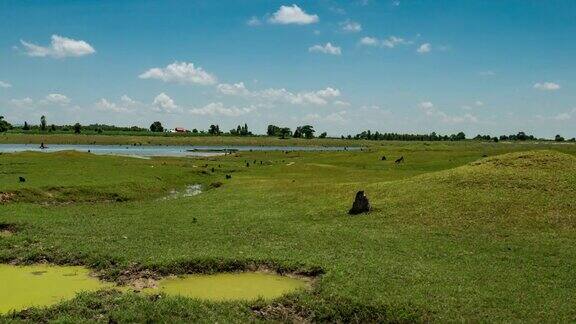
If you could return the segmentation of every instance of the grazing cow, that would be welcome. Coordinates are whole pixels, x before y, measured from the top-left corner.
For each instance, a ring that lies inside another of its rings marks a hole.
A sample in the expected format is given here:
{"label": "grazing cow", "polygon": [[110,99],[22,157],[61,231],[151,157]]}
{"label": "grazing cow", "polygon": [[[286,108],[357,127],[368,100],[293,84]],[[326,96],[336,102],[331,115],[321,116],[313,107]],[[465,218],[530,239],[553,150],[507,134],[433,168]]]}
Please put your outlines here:
{"label": "grazing cow", "polygon": [[401,164],[400,163],[404,162],[404,158],[402,155],[401,157],[395,160],[396,165],[397,164]]}
{"label": "grazing cow", "polygon": [[246,164],[246,167],[249,167],[250,165],[248,161]]}
{"label": "grazing cow", "polygon": [[214,171],[215,173],[215,169],[213,166],[211,169],[212,174]]}
{"label": "grazing cow", "polygon": [[26,182],[26,179],[24,177],[20,176],[19,178],[19,182]]}
{"label": "grazing cow", "polygon": [[233,177],[231,175],[227,174],[225,175],[226,179],[230,179]]}
{"label": "grazing cow", "polygon": [[386,161],[386,157],[384,156],[382,156],[381,159],[381,161]]}

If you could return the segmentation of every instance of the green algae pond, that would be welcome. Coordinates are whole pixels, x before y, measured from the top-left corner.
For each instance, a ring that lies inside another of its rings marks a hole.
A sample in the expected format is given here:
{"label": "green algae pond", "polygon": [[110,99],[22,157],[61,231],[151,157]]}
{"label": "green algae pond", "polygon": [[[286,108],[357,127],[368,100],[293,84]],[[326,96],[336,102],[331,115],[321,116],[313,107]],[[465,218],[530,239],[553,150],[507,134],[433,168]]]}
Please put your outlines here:
{"label": "green algae pond", "polygon": [[[32,307],[51,306],[64,300],[71,299],[78,293],[84,291],[94,291],[102,289],[113,289],[115,285],[109,282],[104,282],[90,275],[90,271],[84,267],[74,266],[36,265],[22,266],[0,264],[0,314],[21,310]],[[141,292],[149,294],[163,293],[167,295],[187,297],[212,301],[253,300],[259,299],[270,300],[291,292],[306,288],[309,284],[305,280],[267,273],[255,272],[227,273],[205,275],[190,275],[172,276],[159,280],[155,288],[146,288]],[[121,291],[130,291],[129,287],[119,287]]]}
{"label": "green algae pond", "polygon": [[144,292],[152,293],[159,292],[169,295],[176,295],[212,301],[255,300],[260,298],[266,300],[270,300],[294,291],[306,288],[308,284],[305,280],[272,274],[257,272],[246,272],[244,273],[225,273],[206,275],[197,275],[175,276],[162,279],[158,282],[158,287],[145,289]]}
{"label": "green algae pond", "polygon": [[101,281],[90,275],[90,271],[85,268],[77,266],[61,266],[45,265],[17,266],[4,264],[0,264],[0,314],[12,311],[17,311],[36,306],[48,306],[56,304],[64,300],[73,298],[78,292],[85,291],[95,291],[100,289],[112,287],[113,284]]}

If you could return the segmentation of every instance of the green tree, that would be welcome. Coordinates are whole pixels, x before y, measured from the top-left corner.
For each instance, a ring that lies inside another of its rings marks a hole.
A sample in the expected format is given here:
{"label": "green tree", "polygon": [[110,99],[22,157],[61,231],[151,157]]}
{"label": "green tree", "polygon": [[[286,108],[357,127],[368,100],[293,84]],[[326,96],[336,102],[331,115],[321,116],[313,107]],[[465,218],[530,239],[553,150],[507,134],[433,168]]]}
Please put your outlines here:
{"label": "green tree", "polygon": [[150,131],[155,132],[163,132],[164,130],[164,129],[160,121],[156,121],[152,123],[150,127]]}
{"label": "green tree", "polygon": [[208,132],[209,134],[214,135],[220,135],[221,133],[219,127],[219,125],[210,125]]}
{"label": "green tree", "polygon": [[26,120],[24,123],[24,127],[23,125],[22,130],[26,131],[30,130],[30,127],[28,123],[27,122]]}
{"label": "green tree", "polygon": [[313,126],[309,125],[305,125],[300,128],[301,133],[305,138],[310,139],[314,137],[315,129],[314,131]]}
{"label": "green tree", "polygon": [[40,127],[41,131],[46,131],[47,127],[47,121],[45,116],[43,114],[40,119]]}
{"label": "green tree", "polygon": [[12,125],[5,120],[4,117],[5,116],[0,116],[0,132],[5,132],[12,128]]}
{"label": "green tree", "polygon": [[328,133],[324,132],[320,134],[319,137],[320,138],[326,138],[327,136],[327,134]]}
{"label": "green tree", "polygon": [[283,139],[287,138],[287,137],[291,136],[292,132],[291,132],[290,128],[286,127],[282,128],[280,128],[278,132],[278,135]]}
{"label": "green tree", "polygon": [[558,142],[563,142],[565,140],[562,136],[558,134],[558,135],[555,136],[555,141]]}
{"label": "green tree", "polygon": [[75,135],[76,134],[80,134],[81,132],[81,128],[82,128],[81,124],[77,122],[78,123],[75,123],[73,127]]}

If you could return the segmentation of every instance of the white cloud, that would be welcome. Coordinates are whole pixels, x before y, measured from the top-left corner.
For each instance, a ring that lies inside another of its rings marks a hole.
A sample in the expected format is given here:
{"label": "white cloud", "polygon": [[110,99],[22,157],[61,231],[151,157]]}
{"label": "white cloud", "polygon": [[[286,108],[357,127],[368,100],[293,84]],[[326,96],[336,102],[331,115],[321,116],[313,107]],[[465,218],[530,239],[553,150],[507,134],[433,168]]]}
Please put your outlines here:
{"label": "white cloud", "polygon": [[153,103],[153,110],[157,112],[169,113],[173,113],[183,111],[180,107],[175,104],[174,100],[164,93],[161,93],[155,97]]}
{"label": "white cloud", "polygon": [[329,87],[320,90],[295,93],[289,91],[283,88],[278,89],[274,88],[270,88],[258,91],[252,91],[246,88],[243,82],[241,82],[234,84],[218,84],[217,89],[221,94],[236,96],[242,96],[270,102],[284,102],[296,105],[305,105],[309,104],[316,105],[324,105],[336,98],[341,96],[341,93],[339,89]]}
{"label": "white cloud", "polygon": [[200,67],[195,67],[193,63],[179,62],[175,62],[163,68],[152,68],[138,76],[142,79],[157,79],[166,82],[171,82],[185,84],[191,84],[210,85],[215,84],[217,80],[215,76],[207,72]]}
{"label": "white cloud", "polygon": [[319,17],[313,13],[312,15],[308,14],[295,4],[291,6],[281,6],[278,11],[275,12],[269,20],[270,23],[277,24],[292,24],[303,25],[315,23],[319,22]]}
{"label": "white cloud", "polygon": [[230,84],[220,84],[217,86],[217,90],[222,93],[228,95],[248,95],[249,93],[243,82],[238,82],[240,83]]}
{"label": "white cloud", "polygon": [[558,84],[553,82],[545,82],[541,83],[535,83],[533,87],[535,89],[545,91],[555,91],[560,89],[562,87]]}
{"label": "white cloud", "polygon": [[425,43],[421,45],[420,45],[417,50],[418,53],[423,54],[429,53],[432,49],[432,47],[430,43]]}
{"label": "white cloud", "polygon": [[66,96],[61,94],[55,93],[51,94],[50,94],[45,97],[45,101],[48,103],[63,105],[70,103],[70,99]]}
{"label": "white cloud", "polygon": [[249,26],[260,26],[262,23],[260,19],[258,17],[254,16],[250,18],[246,23]]}
{"label": "white cloud", "polygon": [[96,109],[100,111],[106,112],[123,113],[130,113],[135,111],[135,107],[139,103],[126,95],[123,95],[120,99],[121,103],[117,103],[111,102],[104,98],[100,99],[95,105]]}
{"label": "white cloud", "polygon": [[133,99],[126,95],[124,95],[121,97],[121,101],[126,104],[131,105],[137,104],[137,101],[133,100]]}
{"label": "white cloud", "polygon": [[339,100],[335,100],[337,101],[334,101],[334,105],[343,107],[347,107],[351,105],[349,102]]}
{"label": "white cloud", "polygon": [[0,88],[11,88],[12,86],[12,84],[8,83],[9,82],[1,81],[0,79]]}
{"label": "white cloud", "polygon": [[393,36],[390,36],[390,37],[381,41],[382,46],[390,48],[393,48],[397,46],[398,45],[404,45],[411,44],[411,42],[407,41],[402,38],[397,37]]}
{"label": "white cloud", "polygon": [[83,40],[76,40],[56,35],[51,35],[51,44],[45,47],[41,46],[21,40],[21,43],[25,49],[27,55],[33,57],[51,57],[55,58],[78,57],[92,54],[96,52],[92,46]]}
{"label": "white cloud", "polygon": [[360,43],[361,45],[370,46],[376,46],[390,48],[394,48],[399,45],[408,45],[413,43],[411,42],[399,37],[393,36],[389,36],[388,38],[380,40],[376,38],[372,37],[365,37],[361,38]]}
{"label": "white cloud", "polygon": [[309,48],[309,52],[321,53],[333,55],[341,55],[341,48],[333,45],[329,42],[324,45],[315,45]]}
{"label": "white cloud", "polygon": [[362,26],[360,23],[353,21],[349,20],[343,21],[345,22],[340,23],[341,27],[344,32],[351,32],[353,33],[362,31]]}
{"label": "white cloud", "polygon": [[479,107],[484,106],[484,103],[482,101],[476,100],[474,104]]}
{"label": "white cloud", "polygon": [[401,2],[397,0],[392,2],[392,6],[396,7],[400,6]]}
{"label": "white cloud", "polygon": [[361,45],[372,46],[378,46],[379,43],[378,39],[371,37],[363,37],[362,39],[361,37],[360,43]]}
{"label": "white cloud", "polygon": [[428,114],[433,108],[434,110],[434,104],[431,102],[427,101],[425,102],[421,102],[418,106]]}
{"label": "white cloud", "polygon": [[199,115],[203,115],[216,116],[218,115],[230,117],[236,117],[242,115],[247,114],[257,109],[253,106],[243,108],[239,108],[235,106],[229,107],[224,106],[224,104],[220,102],[215,103],[211,103],[203,107],[199,108],[193,108],[188,111],[190,114]]}

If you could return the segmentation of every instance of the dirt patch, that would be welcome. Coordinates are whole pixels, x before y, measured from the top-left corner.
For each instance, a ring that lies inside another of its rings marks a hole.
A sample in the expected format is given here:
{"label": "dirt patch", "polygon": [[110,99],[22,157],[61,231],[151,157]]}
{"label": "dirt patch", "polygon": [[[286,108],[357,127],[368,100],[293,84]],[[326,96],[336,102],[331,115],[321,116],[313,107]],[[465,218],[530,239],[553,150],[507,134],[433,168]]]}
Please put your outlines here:
{"label": "dirt patch", "polygon": [[293,304],[287,305],[279,303],[275,303],[270,305],[261,305],[253,306],[252,309],[253,313],[259,318],[265,320],[273,320],[281,322],[290,323],[311,323],[311,316],[310,312],[303,308]]}
{"label": "dirt patch", "polygon": [[15,198],[16,194],[11,192],[0,192],[0,204],[3,204],[11,202],[14,198]]}

